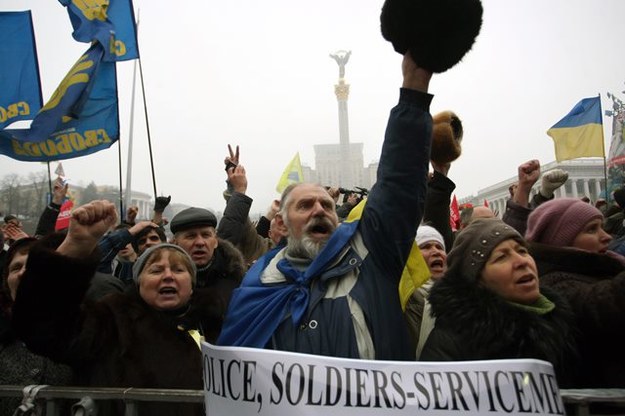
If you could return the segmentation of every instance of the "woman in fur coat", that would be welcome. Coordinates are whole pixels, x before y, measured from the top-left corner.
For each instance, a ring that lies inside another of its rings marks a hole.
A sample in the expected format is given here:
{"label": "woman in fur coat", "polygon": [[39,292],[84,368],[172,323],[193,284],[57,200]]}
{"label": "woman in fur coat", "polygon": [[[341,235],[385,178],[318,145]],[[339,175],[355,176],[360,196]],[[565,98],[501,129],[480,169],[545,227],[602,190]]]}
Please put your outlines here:
{"label": "woman in fur coat", "polygon": [[448,270],[444,277],[434,284],[429,299],[436,324],[425,345],[421,359],[427,361],[451,361],[531,358],[548,361],[553,365],[560,387],[572,386],[576,381],[577,353],[573,316],[566,302],[554,293],[539,290],[537,267],[528,251],[526,242],[518,232],[497,218],[477,219],[459,233],[448,256]]}
{"label": "woman in fur coat", "polygon": [[[36,245],[31,249],[25,272],[18,290],[13,310],[14,322],[21,338],[32,351],[70,365],[74,371],[79,384],[87,386],[181,389],[202,389],[202,366],[199,342],[202,328],[190,305],[196,278],[196,267],[187,253],[178,246],[167,244],[151,247],[138,258],[133,268],[133,276],[136,287],[123,293],[113,293],[95,302],[82,301],[98,261],[92,253],[99,239],[116,220],[115,206],[108,201],[94,201],[73,211],[68,235],[56,250]],[[139,403],[138,410],[140,415],[204,415],[203,406],[192,404]],[[124,414],[120,403],[101,403],[99,414]],[[214,320],[220,320],[224,311],[215,306]]]}
{"label": "woman in fur coat", "polygon": [[545,203],[534,210],[529,216],[526,237],[530,244],[530,250],[537,263],[541,286],[556,291],[568,300],[574,310],[581,333],[580,352],[582,359],[582,374],[580,388],[625,388],[625,258],[607,249],[612,237],[602,229],[603,215],[597,208],[578,199],[572,198],[559,198]]}

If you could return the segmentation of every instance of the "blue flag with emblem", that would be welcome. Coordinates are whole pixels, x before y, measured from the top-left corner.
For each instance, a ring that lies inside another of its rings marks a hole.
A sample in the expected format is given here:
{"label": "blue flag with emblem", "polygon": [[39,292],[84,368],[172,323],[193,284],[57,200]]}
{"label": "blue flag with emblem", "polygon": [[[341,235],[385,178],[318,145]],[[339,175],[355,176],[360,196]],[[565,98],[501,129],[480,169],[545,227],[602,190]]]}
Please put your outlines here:
{"label": "blue flag with emblem", "polygon": [[97,41],[104,47],[104,61],[121,61],[139,58],[133,7],[131,0],[58,0],[62,5],[66,7],[74,30],[72,35],[76,41],[87,42]]}
{"label": "blue flag with emblem", "polygon": [[47,161],[73,158],[90,154],[109,147],[119,138],[119,129],[117,84],[115,62],[102,62],[104,52],[100,44],[94,43],[70,70],[50,99],[37,115],[29,129],[6,129],[0,132],[0,153],[15,159],[25,161]]}
{"label": "blue flag with emblem", "polygon": [[33,32],[31,11],[26,11],[20,12],[0,12],[0,70],[0,130],[19,120],[31,120],[41,107],[42,101],[35,40]]}

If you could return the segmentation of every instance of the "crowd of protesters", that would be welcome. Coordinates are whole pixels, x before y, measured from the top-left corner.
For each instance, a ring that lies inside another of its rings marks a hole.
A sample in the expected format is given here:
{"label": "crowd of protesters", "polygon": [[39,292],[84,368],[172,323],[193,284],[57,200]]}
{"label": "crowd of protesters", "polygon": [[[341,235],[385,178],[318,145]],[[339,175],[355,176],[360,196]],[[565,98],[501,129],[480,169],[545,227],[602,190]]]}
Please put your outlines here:
{"label": "crowd of protesters", "polygon": [[[208,209],[193,207],[177,213],[168,224],[162,215],[171,198],[157,197],[152,218],[140,221],[131,207],[121,224],[113,203],[96,200],[74,209],[67,230],[56,234],[53,227],[68,189],[61,179],[56,180],[51,203],[45,208],[33,237],[24,233],[18,217],[7,215],[3,226],[2,287],[0,294],[0,384],[37,384],[185,389],[202,389],[201,339],[215,344],[254,347],[358,359],[448,361],[531,358],[552,362],[561,388],[625,388],[625,276],[624,237],[625,189],[614,192],[615,207],[569,198],[555,198],[553,191],[565,183],[568,175],[559,169],[541,174],[539,161],[523,162],[502,219],[485,207],[467,208],[462,212],[460,230],[451,229],[449,208],[455,185],[448,176],[451,164],[431,163],[434,172],[428,176],[432,127],[428,89],[431,72],[419,68],[407,53],[402,64],[403,81],[399,101],[389,116],[376,183],[365,200],[356,206],[355,196],[337,210],[338,190],[315,184],[295,184],[288,187],[256,224],[248,216],[253,201],[247,194],[247,177],[236,147],[225,159],[228,188],[224,193],[226,207],[221,221]],[[400,303],[398,285],[412,246],[417,243],[431,278],[415,290],[405,306]],[[203,414],[202,406],[190,404],[168,405],[140,404],[140,414]],[[1,414],[11,414],[20,401],[2,400]],[[530,200],[530,191],[541,178],[540,191]],[[119,413],[118,403],[109,403],[111,415]]]}

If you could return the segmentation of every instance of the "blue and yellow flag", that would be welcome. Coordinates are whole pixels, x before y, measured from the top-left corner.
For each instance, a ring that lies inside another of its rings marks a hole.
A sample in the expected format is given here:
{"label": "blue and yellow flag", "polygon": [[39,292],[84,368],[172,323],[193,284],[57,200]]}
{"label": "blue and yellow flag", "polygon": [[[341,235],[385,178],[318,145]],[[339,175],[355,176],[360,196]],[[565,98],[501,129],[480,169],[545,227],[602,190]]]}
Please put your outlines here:
{"label": "blue and yellow flag", "polygon": [[[431,276],[428,266],[416,242],[413,242],[410,252],[401,276],[398,289],[402,310],[405,310],[408,302],[414,291],[424,284]],[[361,218],[366,203],[366,199],[364,199],[351,210],[345,222],[348,223],[356,221]]]}
{"label": "blue and yellow flag", "polygon": [[67,8],[74,31],[72,35],[76,41],[87,42],[98,41],[105,49],[104,61],[120,61],[134,59],[139,57],[136,30],[132,0],[58,0],[61,4]]}
{"label": "blue and yellow flag", "polygon": [[103,51],[101,45],[95,43],[78,61],[63,80],[51,98],[36,116],[30,129],[6,129],[0,132],[0,154],[4,154],[14,159],[25,161],[47,161],[67,159],[87,155],[109,147],[119,138],[119,124],[116,70],[114,62],[102,62]]}
{"label": "blue and yellow flag", "polygon": [[554,141],[556,159],[558,162],[583,157],[605,157],[603,129],[601,114],[601,107],[600,96],[583,99],[563,118],[546,132]]}
{"label": "blue and yellow flag", "polygon": [[16,121],[23,120],[32,120],[42,105],[42,101],[36,49],[32,23],[31,11],[21,12],[0,12],[0,130]]}
{"label": "blue and yellow flag", "polygon": [[298,152],[284,170],[278,182],[276,189],[279,193],[283,192],[285,188],[291,184],[304,182],[303,174],[300,159]]}

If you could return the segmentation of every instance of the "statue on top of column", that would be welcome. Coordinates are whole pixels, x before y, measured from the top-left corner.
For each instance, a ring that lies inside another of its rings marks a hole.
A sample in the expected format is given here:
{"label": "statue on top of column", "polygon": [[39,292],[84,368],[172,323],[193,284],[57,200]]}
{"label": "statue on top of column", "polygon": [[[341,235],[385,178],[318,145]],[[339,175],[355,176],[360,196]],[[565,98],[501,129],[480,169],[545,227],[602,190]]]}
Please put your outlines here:
{"label": "statue on top of column", "polygon": [[343,79],[345,74],[345,66],[347,63],[351,54],[351,51],[340,50],[332,54],[328,55],[335,60],[339,66],[339,79]]}

